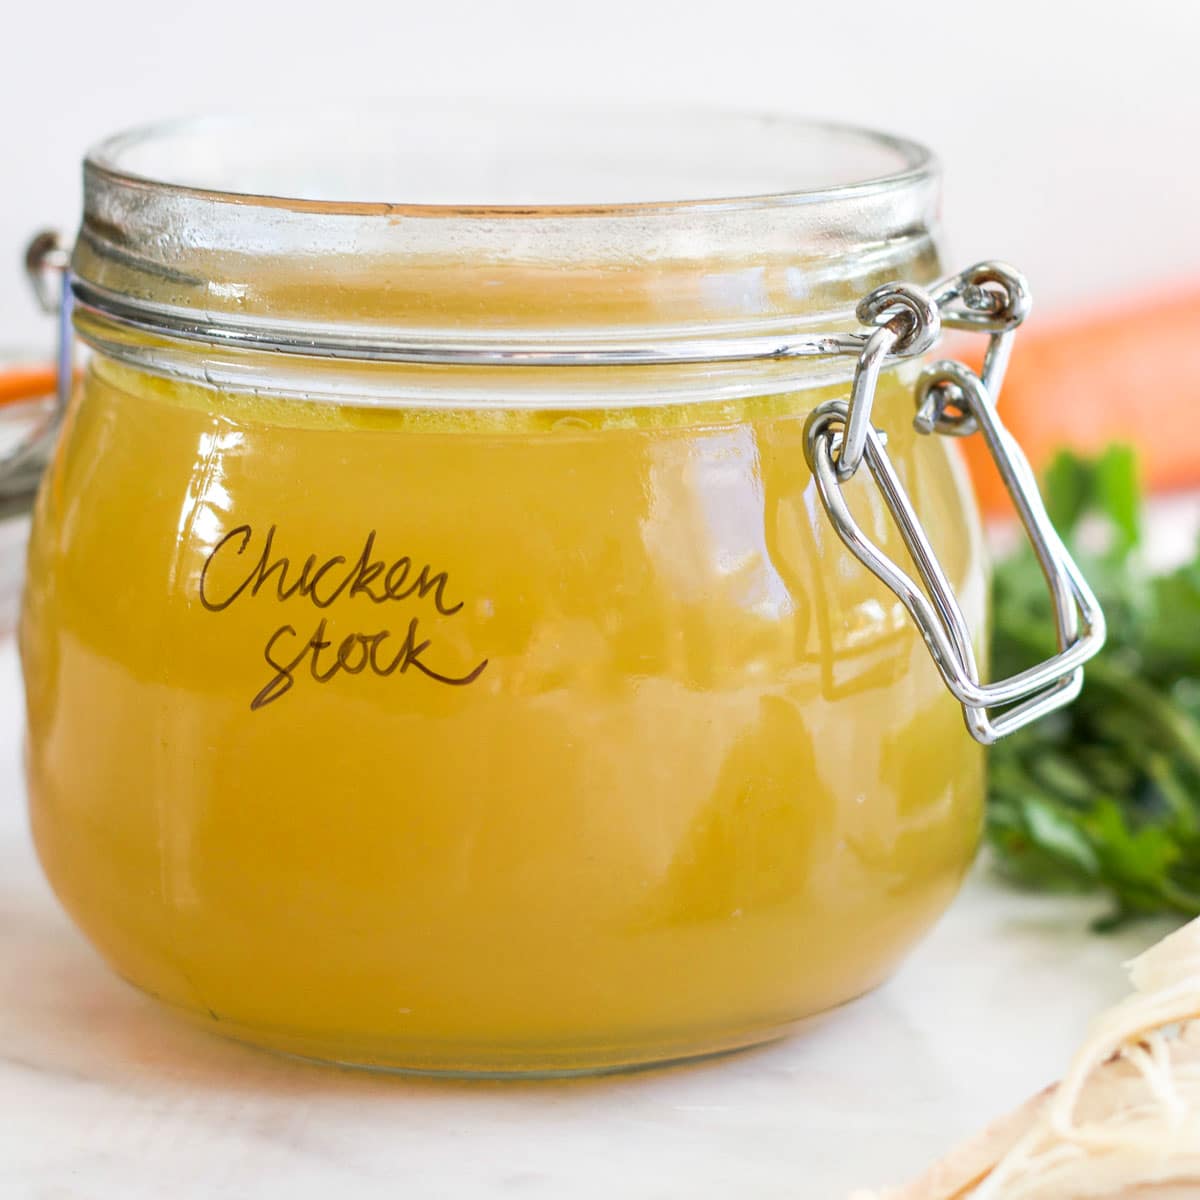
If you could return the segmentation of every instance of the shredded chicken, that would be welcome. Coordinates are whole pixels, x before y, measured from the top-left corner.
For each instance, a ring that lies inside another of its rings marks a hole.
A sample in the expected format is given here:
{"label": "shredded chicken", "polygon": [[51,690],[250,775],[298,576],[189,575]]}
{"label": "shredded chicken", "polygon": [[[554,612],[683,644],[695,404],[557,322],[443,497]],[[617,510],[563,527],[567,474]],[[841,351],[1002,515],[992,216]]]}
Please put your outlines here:
{"label": "shredded chicken", "polygon": [[1127,964],[1135,994],[1098,1017],[1063,1080],[960,1147],[908,1186],[879,1193],[857,1192],[850,1200],[1178,1200],[1200,1198],[1200,920],[1195,920]]}

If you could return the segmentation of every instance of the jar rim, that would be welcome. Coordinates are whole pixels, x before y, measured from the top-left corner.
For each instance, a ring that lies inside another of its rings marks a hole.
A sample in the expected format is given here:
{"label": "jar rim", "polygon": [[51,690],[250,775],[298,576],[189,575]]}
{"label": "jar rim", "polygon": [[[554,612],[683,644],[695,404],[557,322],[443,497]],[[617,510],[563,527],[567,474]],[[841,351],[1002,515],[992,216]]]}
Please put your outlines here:
{"label": "jar rim", "polygon": [[[408,101],[400,105],[375,105],[370,108],[272,109],[184,117],[135,126],[95,143],[84,156],[85,175],[110,184],[207,201],[305,213],[400,217],[604,218],[685,210],[711,212],[818,204],[897,190],[937,175],[939,163],[929,148],[912,139],[854,124],[788,114],[676,106],[581,105],[556,108],[551,117],[581,137],[635,126],[638,138],[699,137],[712,141],[754,138],[760,151],[785,151],[808,142],[863,154],[863,166],[841,168],[847,176],[790,184],[781,176],[764,174],[762,186],[680,184],[680,194],[618,199],[581,195],[573,199],[407,199],[399,195],[357,196],[315,195],[313,187],[271,186],[270,171],[280,166],[279,158],[218,166],[212,150],[244,137],[248,146],[272,133],[301,129],[356,130],[356,139],[367,133],[388,134],[393,155],[412,151],[396,135],[430,122],[463,134],[508,137],[522,122],[545,129],[544,106],[532,102]],[[231,170],[244,181],[222,184],[219,170]],[[320,153],[336,148],[315,141],[311,149],[320,168]],[[442,163],[453,157],[454,145],[440,147]],[[628,164],[617,164],[611,170],[628,175]]]}
{"label": "jar rim", "polygon": [[[700,389],[718,386],[716,366],[743,363],[741,386],[754,395],[764,386],[763,363],[783,364],[774,387],[802,377],[844,376],[857,345],[856,300],[885,282],[937,279],[941,178],[934,155],[913,141],[837,123],[689,109],[598,107],[546,112],[543,106],[436,103],[357,111],[328,109],[186,119],[131,131],[101,143],[84,161],[84,216],[70,264],[77,329],[97,349],[186,369],[181,344],[192,345],[192,368],[214,375],[224,355],[258,354],[257,369],[270,371],[281,355],[427,367],[689,367]],[[626,385],[658,404],[663,388],[649,377]],[[487,203],[461,203],[469,184]],[[396,379],[397,393],[428,394]]]}

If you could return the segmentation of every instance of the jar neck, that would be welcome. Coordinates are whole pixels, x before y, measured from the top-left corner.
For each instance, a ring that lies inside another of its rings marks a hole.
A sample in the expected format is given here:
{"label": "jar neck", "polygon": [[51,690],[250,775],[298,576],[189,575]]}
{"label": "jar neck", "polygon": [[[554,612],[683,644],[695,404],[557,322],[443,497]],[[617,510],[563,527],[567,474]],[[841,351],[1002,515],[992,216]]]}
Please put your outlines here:
{"label": "jar neck", "polygon": [[[745,117],[576,115],[560,130],[542,114],[532,125],[471,114],[385,114],[326,133],[293,119],[301,134],[257,119],[244,123],[201,122],[125,135],[93,151],[85,166],[85,214],[71,265],[79,329],[92,343],[158,371],[225,370],[229,385],[269,369],[281,378],[319,361],[357,362],[356,373],[423,403],[423,393],[448,387],[463,397],[498,390],[555,405],[562,392],[608,404],[614,389],[655,402],[767,393],[847,377],[853,364],[830,356],[821,339],[857,328],[853,308],[861,297],[888,280],[927,283],[937,277],[938,174],[926,152],[906,142],[838,127]],[[482,170],[489,196],[566,157],[601,187],[591,156],[612,163],[616,180],[650,177],[652,187],[692,189],[698,167],[718,176],[716,196],[753,178],[770,187],[798,172],[821,186],[723,199],[650,200],[610,204],[450,205],[305,198],[310,163],[315,197],[327,187],[407,188],[460,157],[454,147],[482,145],[485,132],[491,156]],[[380,146],[397,147],[382,166],[404,165],[408,174],[371,181]],[[430,145],[426,123],[448,122],[455,137]],[[269,139],[280,179],[263,173],[261,147]]]}
{"label": "jar neck", "polygon": [[365,408],[443,408],[507,410],[609,411],[725,404],[802,392],[817,395],[830,388],[844,390],[853,374],[856,357],[848,353],[787,360],[600,367],[498,367],[378,362],[251,350],[148,335],[92,312],[76,312],[74,326],[84,343],[107,359],[150,375],[226,392],[268,394],[275,398]]}

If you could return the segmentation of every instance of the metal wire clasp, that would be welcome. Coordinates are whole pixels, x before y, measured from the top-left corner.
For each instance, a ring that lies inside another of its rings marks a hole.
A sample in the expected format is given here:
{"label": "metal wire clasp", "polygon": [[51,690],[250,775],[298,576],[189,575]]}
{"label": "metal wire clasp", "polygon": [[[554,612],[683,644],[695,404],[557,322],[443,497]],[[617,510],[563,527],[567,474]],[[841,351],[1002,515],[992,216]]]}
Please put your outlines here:
{"label": "metal wire clasp", "polygon": [[[926,291],[909,284],[889,284],[870,294],[857,308],[860,321],[877,326],[861,349],[849,401],[829,401],[813,411],[806,424],[805,451],[821,499],[832,524],[850,551],[897,595],[916,624],[948,688],[963,707],[967,727],[976,740],[987,745],[1071,701],[1082,687],[1082,665],[1099,651],[1105,639],[1105,621],[1095,597],[1048,518],[1029,463],[998,417],[995,400],[1002,382],[1014,333],[1030,308],[1029,290],[1021,274],[1002,263],[980,263]],[[990,342],[979,375],[960,362],[941,360],[928,365],[917,380],[915,429],[920,433],[960,436],[981,432],[1046,577],[1055,613],[1058,654],[1010,678],[982,683],[966,620],[871,417],[879,373],[887,363],[919,354],[933,344],[943,326],[988,332]],[[864,462],[881,493],[913,561],[920,584],[869,540],[850,512],[841,489]]]}
{"label": "metal wire clasp", "polygon": [[30,241],[25,253],[25,270],[37,302],[44,312],[57,318],[58,334],[56,358],[57,372],[57,421],[61,419],[67,408],[72,385],[74,340],[71,322],[70,254],[60,235],[55,230],[43,230]]}

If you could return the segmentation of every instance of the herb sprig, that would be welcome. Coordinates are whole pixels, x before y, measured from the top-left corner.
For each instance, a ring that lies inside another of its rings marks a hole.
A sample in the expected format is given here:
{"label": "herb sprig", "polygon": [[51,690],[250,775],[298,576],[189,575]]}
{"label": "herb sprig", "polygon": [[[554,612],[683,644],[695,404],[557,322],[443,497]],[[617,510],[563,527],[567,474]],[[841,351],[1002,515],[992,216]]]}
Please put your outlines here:
{"label": "herb sprig", "polygon": [[[991,753],[987,835],[1000,869],[1010,878],[1038,888],[1106,891],[1115,905],[1103,924],[1110,928],[1136,915],[1168,911],[1190,916],[1200,914],[1200,556],[1167,574],[1151,575],[1142,560],[1142,514],[1135,459],[1129,448],[1115,446],[1093,461],[1062,453],[1044,479],[1049,513],[1097,592],[1109,625],[1108,645],[1086,669],[1084,690],[1074,705],[998,743]],[[995,676],[1012,674],[1054,650],[1052,619],[1044,582],[1032,553],[1025,550],[999,563],[994,577],[992,659]]]}

